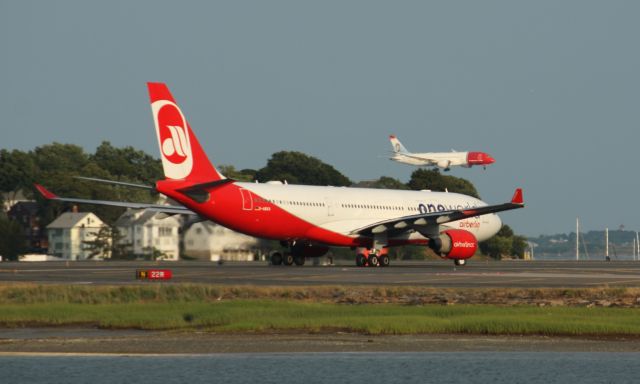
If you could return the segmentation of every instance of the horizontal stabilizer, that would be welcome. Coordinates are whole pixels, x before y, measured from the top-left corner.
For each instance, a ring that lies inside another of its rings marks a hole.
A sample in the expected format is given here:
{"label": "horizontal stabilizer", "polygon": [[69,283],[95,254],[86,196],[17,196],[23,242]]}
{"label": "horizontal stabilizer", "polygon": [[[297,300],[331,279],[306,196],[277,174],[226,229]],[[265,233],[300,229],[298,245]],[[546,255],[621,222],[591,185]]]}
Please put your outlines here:
{"label": "horizontal stabilizer", "polygon": [[86,199],[60,197],[48,190],[43,185],[35,184],[36,188],[45,199],[66,202],[82,204],[89,204],[113,206],[135,209],[146,209],[157,212],[161,212],[169,214],[177,214],[196,215],[198,214],[183,206],[175,206],[155,204],[130,202]]}
{"label": "horizontal stabilizer", "polygon": [[103,179],[88,177],[78,176],[74,176],[74,178],[89,181],[99,182],[109,184],[118,185],[136,188],[147,189],[151,190],[156,189],[152,186],[139,184],[126,182]]}

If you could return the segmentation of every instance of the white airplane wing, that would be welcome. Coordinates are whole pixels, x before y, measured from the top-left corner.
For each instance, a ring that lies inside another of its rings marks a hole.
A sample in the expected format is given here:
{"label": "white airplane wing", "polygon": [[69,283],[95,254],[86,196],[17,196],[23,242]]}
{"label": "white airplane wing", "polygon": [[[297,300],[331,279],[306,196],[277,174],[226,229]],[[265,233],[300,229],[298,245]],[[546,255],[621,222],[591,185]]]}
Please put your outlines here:
{"label": "white airplane wing", "polygon": [[524,206],[522,189],[517,188],[510,202],[499,204],[460,210],[453,210],[427,213],[405,216],[378,222],[355,230],[350,233],[353,235],[373,235],[387,232],[388,233],[398,234],[412,229],[423,228],[430,226],[435,226],[462,219],[514,209],[523,208]]}
{"label": "white airplane wing", "polygon": [[436,163],[437,161],[436,159],[411,153],[402,153],[401,155],[404,157],[406,157],[418,160],[425,161],[432,163]]}

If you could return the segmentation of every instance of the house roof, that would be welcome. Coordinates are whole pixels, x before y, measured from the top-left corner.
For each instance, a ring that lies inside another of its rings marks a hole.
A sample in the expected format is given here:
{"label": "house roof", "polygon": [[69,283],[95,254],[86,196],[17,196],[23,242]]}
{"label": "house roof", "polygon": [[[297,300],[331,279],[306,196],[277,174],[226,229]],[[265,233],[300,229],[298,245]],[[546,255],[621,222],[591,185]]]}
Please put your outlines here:
{"label": "house roof", "polygon": [[41,205],[36,202],[32,201],[19,201],[11,207],[9,211],[9,215],[28,214],[35,215]]}
{"label": "house roof", "polygon": [[52,222],[46,228],[72,228],[78,225],[82,221],[89,216],[92,216],[95,220],[95,227],[103,226],[103,222],[94,214],[90,212],[65,212],[59,216]]}
{"label": "house roof", "polygon": [[[160,213],[156,211],[148,210],[141,210],[128,210],[116,220],[115,226],[122,227],[130,226],[135,225],[143,225],[149,221],[154,219]],[[168,220],[171,218],[165,218]]]}

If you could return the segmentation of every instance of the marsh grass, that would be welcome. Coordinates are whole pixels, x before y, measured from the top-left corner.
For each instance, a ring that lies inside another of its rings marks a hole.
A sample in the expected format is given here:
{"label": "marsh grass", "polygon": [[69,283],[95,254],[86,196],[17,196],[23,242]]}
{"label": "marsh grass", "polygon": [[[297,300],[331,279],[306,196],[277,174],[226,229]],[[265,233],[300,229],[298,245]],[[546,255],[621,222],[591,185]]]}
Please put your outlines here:
{"label": "marsh grass", "polygon": [[[343,286],[305,287],[238,287],[180,284],[151,284],[113,287],[106,286],[34,285],[0,285],[0,327],[26,327],[78,325],[114,329],[183,330],[205,330],[219,332],[329,332],[342,331],[372,334],[411,334],[434,333],[471,334],[614,336],[640,336],[640,310],[637,306],[629,308],[576,305],[551,306],[539,304],[560,299],[570,303],[580,303],[586,300],[601,300],[637,303],[640,290],[635,288],[551,289],[503,289],[465,290],[412,287],[347,287]],[[442,302],[449,305],[432,304]]]}
{"label": "marsh grass", "polygon": [[420,334],[424,333],[538,335],[555,335],[598,336],[615,335],[640,336],[640,310],[633,308],[586,308],[552,307],[544,308],[527,306],[501,307],[490,305],[476,305],[442,306],[438,305],[412,306],[389,304],[350,305],[288,301],[235,300],[210,303],[171,303],[75,304],[71,303],[7,304],[1,306],[0,325],[6,327],[86,325],[109,329],[183,330],[195,329],[222,332],[263,332],[286,331],[322,332],[339,330],[370,334]]}

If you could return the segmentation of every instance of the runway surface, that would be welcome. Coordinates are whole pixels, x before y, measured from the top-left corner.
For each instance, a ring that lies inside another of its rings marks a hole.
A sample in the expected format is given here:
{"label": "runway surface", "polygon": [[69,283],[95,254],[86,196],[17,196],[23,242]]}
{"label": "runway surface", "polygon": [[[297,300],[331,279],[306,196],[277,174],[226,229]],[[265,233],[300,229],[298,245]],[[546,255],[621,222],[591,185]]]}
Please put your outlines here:
{"label": "runway surface", "polygon": [[329,266],[270,266],[263,262],[228,262],[222,265],[216,263],[183,261],[179,262],[84,262],[0,263],[0,283],[18,282],[44,284],[91,284],[102,285],[155,284],[159,281],[137,280],[135,274],[137,269],[171,269],[173,278],[162,283],[193,283],[237,285],[290,286],[315,285],[364,285],[446,287],[504,287],[527,288],[550,287],[640,286],[640,262],[624,261],[471,261],[464,267],[454,267],[451,262],[444,261],[394,262],[389,268],[361,268],[348,264]]}

